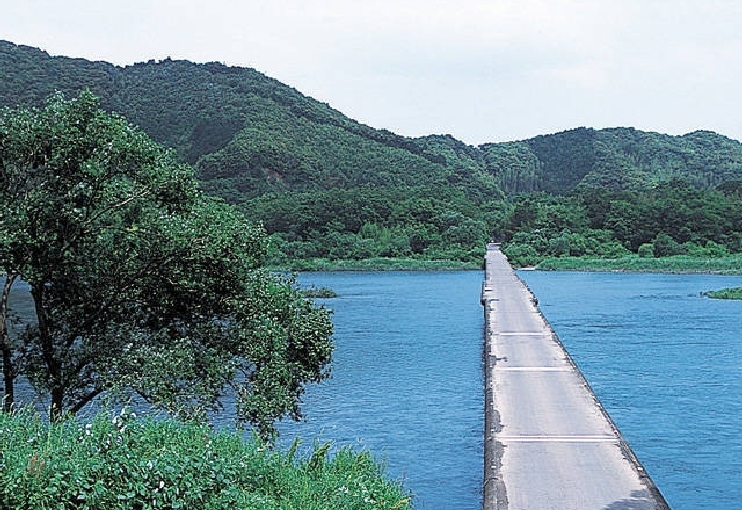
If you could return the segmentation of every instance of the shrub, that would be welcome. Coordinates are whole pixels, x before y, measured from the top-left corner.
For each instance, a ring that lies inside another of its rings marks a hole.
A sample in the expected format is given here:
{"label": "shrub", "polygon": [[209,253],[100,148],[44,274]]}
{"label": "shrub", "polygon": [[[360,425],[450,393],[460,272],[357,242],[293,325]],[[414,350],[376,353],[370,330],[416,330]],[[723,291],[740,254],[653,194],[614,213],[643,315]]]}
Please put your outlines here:
{"label": "shrub", "polygon": [[638,255],[643,258],[654,258],[654,247],[652,243],[645,243],[640,245],[637,251]]}
{"label": "shrub", "polygon": [[524,267],[536,265],[543,257],[538,255],[538,254],[533,246],[526,244],[513,243],[511,242],[503,247],[503,252],[508,258],[510,263],[515,267]]}
{"label": "shrub", "polygon": [[702,292],[701,294],[708,297],[715,299],[723,299],[742,300],[742,287],[736,287],[732,288],[725,288],[720,290],[714,291],[710,291]]}
{"label": "shrub", "polygon": [[653,241],[654,253],[654,257],[664,257],[683,254],[685,253],[683,246],[677,242],[670,236],[664,233],[659,233]]}
{"label": "shrub", "polygon": [[214,510],[223,508],[300,509],[410,509],[410,496],[399,483],[389,480],[368,451],[356,452],[346,448],[328,456],[329,443],[316,447],[306,458],[297,458],[297,443],[287,452],[274,451],[256,438],[246,440],[235,433],[214,431],[203,425],[181,423],[170,420],[137,419],[125,411],[115,416],[100,414],[88,423],[71,420],[48,425],[29,412],[0,415],[0,432],[3,442],[0,464],[0,508],[27,509],[136,509],[173,508]]}

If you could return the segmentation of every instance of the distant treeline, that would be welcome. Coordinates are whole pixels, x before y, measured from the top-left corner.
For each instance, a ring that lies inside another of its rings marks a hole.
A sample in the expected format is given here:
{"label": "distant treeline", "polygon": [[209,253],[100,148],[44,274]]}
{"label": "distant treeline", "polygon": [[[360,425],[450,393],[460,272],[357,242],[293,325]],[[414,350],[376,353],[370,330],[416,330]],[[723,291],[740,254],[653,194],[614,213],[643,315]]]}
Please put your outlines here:
{"label": "distant treeline", "polygon": [[688,255],[700,257],[719,257],[742,252],[742,181],[732,181],[722,184],[715,190],[700,190],[681,180],[674,180],[645,191],[616,191],[582,188],[563,196],[552,196],[542,193],[522,195],[514,199],[504,228],[501,232],[507,255],[518,265],[533,265],[545,257],[582,256],[613,258],[634,254],[644,257],[660,257],[676,255]]}
{"label": "distant treeline", "polygon": [[376,257],[414,257],[424,259],[444,259],[466,261],[481,261],[485,245],[491,234],[492,226],[502,223],[505,203],[501,200],[478,201],[466,196],[463,191],[452,186],[386,187],[363,186],[349,189],[336,189],[314,192],[266,194],[245,204],[245,209],[254,220],[262,222],[272,238],[271,263],[290,266],[292,260],[318,258],[357,260]]}
{"label": "distant treeline", "polygon": [[683,181],[674,180],[644,191],[613,191],[601,189],[580,188],[565,195],[550,195],[542,192],[518,195],[508,199],[477,202],[454,188],[383,188],[363,187],[314,193],[290,193],[267,195],[249,202],[248,210],[273,234],[273,263],[288,263],[293,259],[323,258],[336,259],[359,259],[382,256],[397,257],[442,258],[465,261],[481,261],[484,245],[491,239],[505,242],[504,250],[516,265],[534,265],[545,257],[584,256],[616,258],[634,253],[648,258],[682,254],[705,257],[716,257],[742,252],[742,181],[730,181],[713,190],[698,189]]}

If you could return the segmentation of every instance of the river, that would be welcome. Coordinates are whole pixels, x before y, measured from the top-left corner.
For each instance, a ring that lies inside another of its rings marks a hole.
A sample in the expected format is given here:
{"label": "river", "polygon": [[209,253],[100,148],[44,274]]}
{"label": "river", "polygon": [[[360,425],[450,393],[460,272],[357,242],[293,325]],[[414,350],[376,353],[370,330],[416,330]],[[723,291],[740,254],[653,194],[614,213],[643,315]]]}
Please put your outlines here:
{"label": "river", "polygon": [[[742,277],[609,273],[548,272],[528,271],[519,273],[537,296],[539,305],[602,402],[674,510],[724,510],[739,507],[742,494],[742,301],[711,300],[700,295],[702,291],[742,285]],[[301,284],[331,287],[340,297],[321,301],[334,312],[336,349],[331,380],[309,387],[303,404],[307,422],[281,424],[281,444],[289,444],[298,433],[310,446],[315,440],[370,449],[386,464],[388,473],[415,493],[415,509],[454,510],[480,510],[483,454],[482,309],[479,302],[482,272],[453,272],[309,273],[300,275]]]}
{"label": "river", "polygon": [[[702,291],[742,285],[742,277],[719,276],[525,271],[518,273],[536,294],[541,308],[600,399],[674,510],[725,510],[739,506],[742,497],[742,302],[713,300],[700,296]],[[451,273],[312,273],[301,275],[302,283],[334,288],[341,297],[326,302],[334,311],[337,349],[333,379],[308,391],[305,408],[309,422],[283,427],[286,442],[296,433],[309,438],[320,432],[325,439],[358,444],[383,454],[391,474],[402,479],[417,496],[416,508],[445,509],[481,509],[481,343],[482,311],[478,299],[482,275],[478,272]]]}
{"label": "river", "polygon": [[301,283],[330,287],[339,294],[338,298],[324,301],[334,312],[336,349],[331,380],[309,389],[305,399],[306,422],[281,426],[282,441],[288,444],[297,433],[311,444],[315,437],[369,449],[385,462],[389,473],[403,482],[415,494],[415,509],[481,510],[481,488],[483,472],[483,312],[479,301],[483,275],[480,271],[450,272],[314,273],[302,275]]}

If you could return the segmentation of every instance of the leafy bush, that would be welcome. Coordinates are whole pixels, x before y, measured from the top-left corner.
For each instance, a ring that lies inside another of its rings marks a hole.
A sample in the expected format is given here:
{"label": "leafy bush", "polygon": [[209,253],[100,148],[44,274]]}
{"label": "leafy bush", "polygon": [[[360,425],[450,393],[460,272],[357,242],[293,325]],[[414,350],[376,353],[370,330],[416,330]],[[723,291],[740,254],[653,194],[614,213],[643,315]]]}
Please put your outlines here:
{"label": "leafy bush", "polygon": [[230,507],[244,509],[410,509],[410,496],[399,483],[389,480],[368,451],[356,452],[344,448],[329,456],[330,443],[316,446],[311,454],[303,458],[296,455],[298,442],[287,452],[274,451],[256,438],[245,440],[235,433],[219,432],[202,425],[137,418],[123,410],[116,416],[101,414],[88,423],[72,420],[48,425],[31,413],[0,414],[0,434],[3,439],[0,460],[0,508],[27,509],[139,509],[172,508],[216,510]]}
{"label": "leafy bush", "polygon": [[651,243],[644,243],[638,247],[637,253],[640,257],[645,258],[650,258],[654,257],[654,245]]}
{"label": "leafy bush", "polygon": [[307,298],[327,299],[339,297],[338,296],[337,292],[327,287],[317,287],[313,285],[311,287],[305,288],[301,290],[302,295]]}
{"label": "leafy bush", "polygon": [[683,243],[683,247],[689,256],[704,257],[726,257],[730,255],[729,249],[723,244],[717,243],[713,241],[709,241],[704,245],[702,246],[692,242]]}
{"label": "leafy bush", "polygon": [[685,254],[685,251],[682,245],[677,242],[670,236],[661,232],[656,237],[653,242],[653,251],[655,257],[664,257]]}
{"label": "leafy bush", "polygon": [[541,259],[541,258],[533,246],[526,244],[510,243],[503,247],[503,252],[508,258],[510,263],[515,267],[527,267],[536,265]]}

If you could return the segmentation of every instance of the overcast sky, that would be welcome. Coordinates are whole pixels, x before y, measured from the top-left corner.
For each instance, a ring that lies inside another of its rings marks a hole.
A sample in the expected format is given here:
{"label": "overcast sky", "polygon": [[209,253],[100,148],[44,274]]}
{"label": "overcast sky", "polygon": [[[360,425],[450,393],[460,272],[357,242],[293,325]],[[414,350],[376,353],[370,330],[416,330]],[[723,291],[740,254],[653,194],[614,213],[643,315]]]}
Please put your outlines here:
{"label": "overcast sky", "polygon": [[52,54],[103,60],[121,65],[167,57],[252,67],[330,105],[360,122],[406,135],[450,134],[470,144],[522,139],[581,126],[601,127],[628,126],[677,135],[706,128],[742,141],[742,116],[738,101],[742,80],[742,2],[738,0],[192,0],[130,0],[113,2],[97,0],[0,0],[0,38],[41,48]]}

